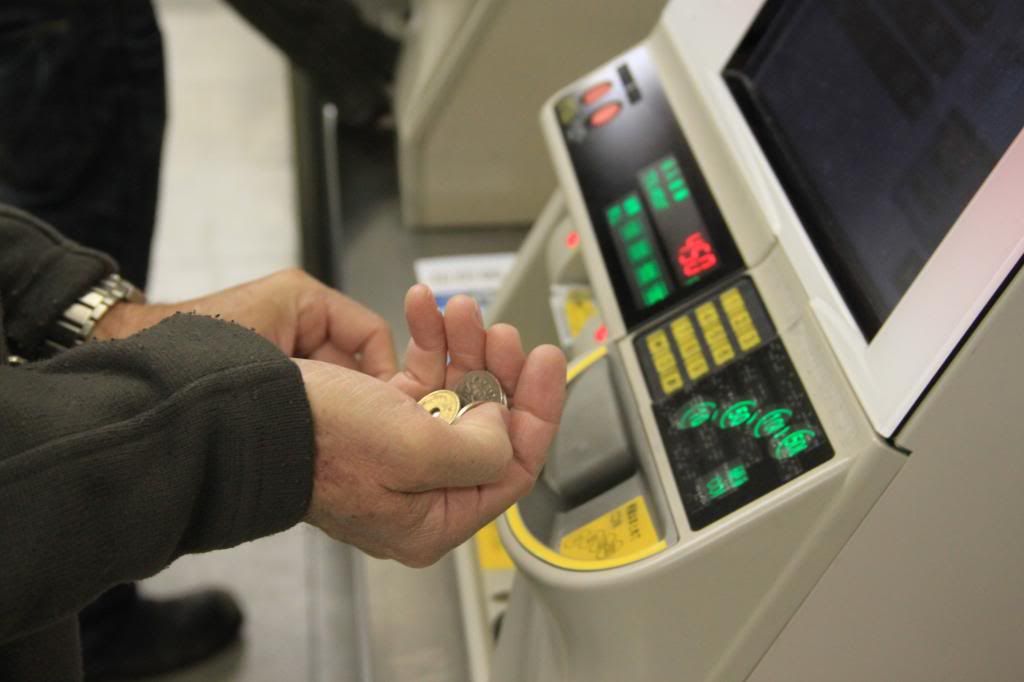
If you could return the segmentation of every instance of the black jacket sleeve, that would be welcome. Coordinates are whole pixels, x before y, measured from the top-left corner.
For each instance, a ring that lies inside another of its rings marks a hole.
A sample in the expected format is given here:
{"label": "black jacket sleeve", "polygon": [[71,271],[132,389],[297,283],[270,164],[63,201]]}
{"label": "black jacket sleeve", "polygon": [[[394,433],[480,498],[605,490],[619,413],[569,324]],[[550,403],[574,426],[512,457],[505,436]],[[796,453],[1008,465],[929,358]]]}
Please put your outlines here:
{"label": "black jacket sleeve", "polygon": [[4,335],[10,352],[32,359],[41,356],[46,334],[68,307],[91,286],[115,270],[115,263],[105,255],[78,245],[62,237],[53,229],[28,214],[0,203],[0,305]]}
{"label": "black jacket sleeve", "polygon": [[[201,316],[179,314],[144,332],[120,341],[91,342],[47,360],[13,368],[0,363],[0,646],[67,618],[109,586],[154,574],[182,554],[227,547],[284,529],[301,520],[308,506],[312,487],[313,436],[311,414],[298,367],[267,341],[240,326]],[[72,299],[111,265],[104,257],[65,243],[54,233],[13,213],[0,214],[0,306],[22,349],[41,334],[25,319],[44,319],[29,302],[60,311],[65,290]]]}

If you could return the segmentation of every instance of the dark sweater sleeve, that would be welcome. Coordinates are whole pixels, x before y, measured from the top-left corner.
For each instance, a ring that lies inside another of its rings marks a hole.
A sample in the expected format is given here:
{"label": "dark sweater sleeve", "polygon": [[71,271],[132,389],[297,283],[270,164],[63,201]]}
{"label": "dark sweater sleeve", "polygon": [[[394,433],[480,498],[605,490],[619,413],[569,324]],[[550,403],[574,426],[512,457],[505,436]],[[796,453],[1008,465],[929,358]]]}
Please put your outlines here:
{"label": "dark sweater sleeve", "polygon": [[311,414],[298,367],[267,341],[240,326],[205,317],[179,314],[144,332],[120,341],[91,342],[46,361],[18,367],[0,367],[0,643],[59,621],[114,584],[152,575],[182,554],[228,547],[287,528],[302,519],[311,496],[313,439]]}
{"label": "dark sweater sleeve", "polygon": [[3,326],[9,351],[30,359],[41,357],[46,335],[64,311],[91,286],[115,270],[115,264],[109,257],[65,239],[50,227],[28,214],[0,203],[0,307],[3,313]]}

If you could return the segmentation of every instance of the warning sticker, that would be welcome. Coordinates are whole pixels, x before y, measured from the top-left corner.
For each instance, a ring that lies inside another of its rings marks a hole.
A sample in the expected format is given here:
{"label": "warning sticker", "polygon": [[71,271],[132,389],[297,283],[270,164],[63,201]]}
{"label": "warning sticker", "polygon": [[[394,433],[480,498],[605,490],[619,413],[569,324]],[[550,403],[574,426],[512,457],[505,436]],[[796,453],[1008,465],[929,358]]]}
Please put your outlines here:
{"label": "warning sticker", "polygon": [[477,532],[475,538],[478,560],[481,569],[488,570],[500,570],[513,569],[514,565],[501,542],[496,522],[492,521]]}
{"label": "warning sticker", "polygon": [[643,496],[638,496],[633,499],[564,536],[561,541],[560,552],[564,557],[589,560],[604,560],[632,554],[660,542]]}

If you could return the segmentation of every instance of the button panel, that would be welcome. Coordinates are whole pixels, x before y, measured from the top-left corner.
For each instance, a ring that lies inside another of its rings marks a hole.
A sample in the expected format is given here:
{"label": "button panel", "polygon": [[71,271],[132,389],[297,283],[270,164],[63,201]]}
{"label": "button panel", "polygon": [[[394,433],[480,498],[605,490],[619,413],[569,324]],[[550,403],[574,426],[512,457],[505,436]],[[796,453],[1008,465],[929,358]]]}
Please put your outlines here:
{"label": "button panel", "polygon": [[697,531],[833,457],[833,450],[788,355],[750,279],[744,277],[713,296],[699,301],[667,321],[636,336],[635,347],[653,402],[652,407],[690,526]]}

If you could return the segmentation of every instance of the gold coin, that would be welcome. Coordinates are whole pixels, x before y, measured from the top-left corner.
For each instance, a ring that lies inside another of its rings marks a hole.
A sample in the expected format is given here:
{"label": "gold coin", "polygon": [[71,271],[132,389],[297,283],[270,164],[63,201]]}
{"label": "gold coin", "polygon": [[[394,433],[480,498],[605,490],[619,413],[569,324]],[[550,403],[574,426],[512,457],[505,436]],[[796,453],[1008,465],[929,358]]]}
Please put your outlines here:
{"label": "gold coin", "polygon": [[456,416],[456,421],[462,417],[466,413],[470,410],[484,404],[488,401],[476,401],[465,405],[461,407]]}
{"label": "gold coin", "polygon": [[453,391],[444,389],[432,392],[421,399],[417,402],[429,413],[435,417],[443,419],[446,423],[451,424],[455,421],[461,406],[459,396]]}
{"label": "gold coin", "polygon": [[507,407],[507,400],[499,380],[492,374],[485,370],[477,370],[466,373],[455,387],[455,391],[464,405],[483,401],[498,402]]}

